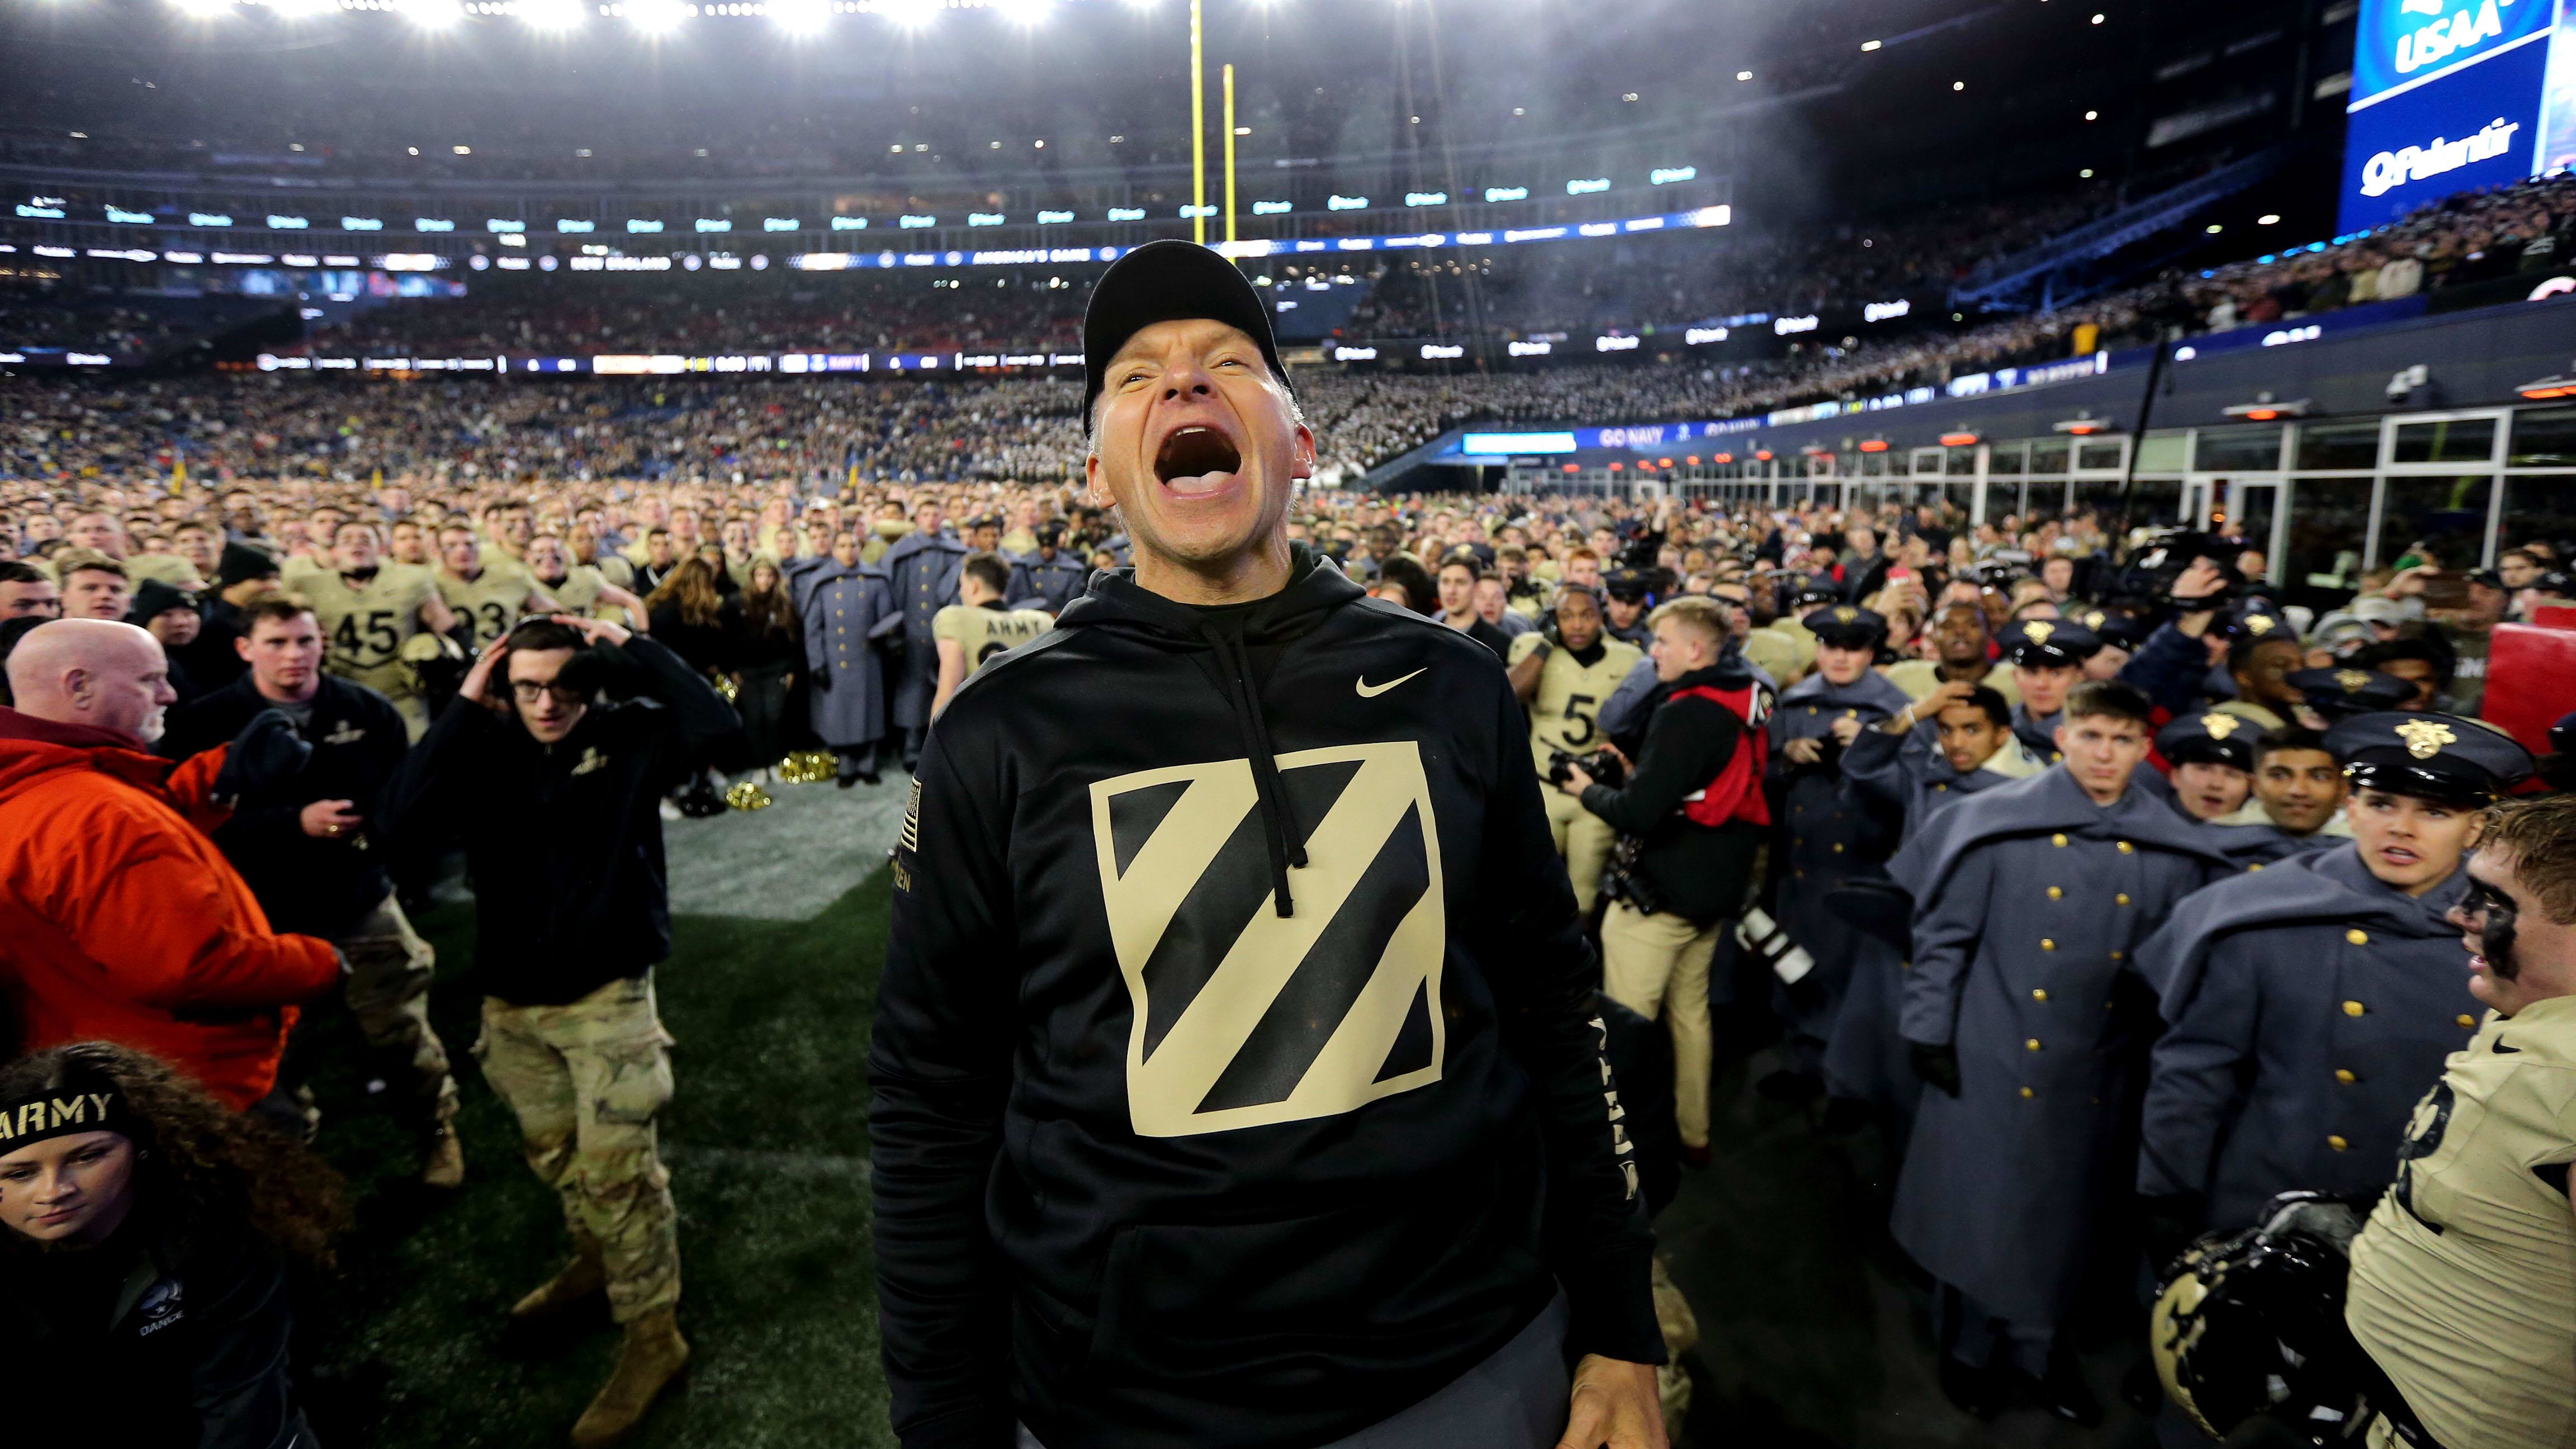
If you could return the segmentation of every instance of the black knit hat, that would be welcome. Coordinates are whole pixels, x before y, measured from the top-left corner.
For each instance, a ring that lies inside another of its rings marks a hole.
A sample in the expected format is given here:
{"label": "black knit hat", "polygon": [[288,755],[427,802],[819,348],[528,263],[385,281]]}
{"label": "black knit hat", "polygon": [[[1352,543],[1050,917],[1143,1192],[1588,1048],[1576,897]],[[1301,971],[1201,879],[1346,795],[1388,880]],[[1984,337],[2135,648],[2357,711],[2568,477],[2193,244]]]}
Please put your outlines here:
{"label": "black knit hat", "polygon": [[1233,262],[1206,246],[1174,238],[1154,241],[1130,250],[1107,270],[1093,289],[1084,320],[1085,388],[1083,415],[1087,423],[1104,385],[1104,371],[1120,349],[1137,332],[1160,322],[1189,319],[1211,319],[1236,328],[1255,340],[1273,376],[1285,387],[1289,382],[1277,350],[1268,306]]}
{"label": "black knit hat", "polygon": [[279,565],[271,555],[259,549],[229,542],[221,552],[218,571],[218,586],[226,588],[251,580],[277,577],[280,573]]}
{"label": "black knit hat", "polygon": [[128,621],[142,626],[165,611],[178,608],[197,609],[199,602],[194,595],[163,580],[146,580],[136,591],[129,607]]}

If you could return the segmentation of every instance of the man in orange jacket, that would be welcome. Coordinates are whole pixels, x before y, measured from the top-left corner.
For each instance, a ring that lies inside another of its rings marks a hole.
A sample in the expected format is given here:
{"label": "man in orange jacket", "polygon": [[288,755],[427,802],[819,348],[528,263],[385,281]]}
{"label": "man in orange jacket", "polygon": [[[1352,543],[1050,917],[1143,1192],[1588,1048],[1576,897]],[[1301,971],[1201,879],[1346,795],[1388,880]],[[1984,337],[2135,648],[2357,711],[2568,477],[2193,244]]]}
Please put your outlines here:
{"label": "man in orange jacket", "polygon": [[270,1092],[295,1005],[336,985],[341,970],[334,946],[312,937],[275,934],[249,888],[209,838],[249,761],[244,739],[175,764],[147,753],[175,696],[160,643],[142,629],[108,620],[60,620],[26,634],[6,663],[16,708],[0,708],[0,997],[19,1020],[21,1051],[98,1038],[158,1054],[236,1108],[247,1109]]}

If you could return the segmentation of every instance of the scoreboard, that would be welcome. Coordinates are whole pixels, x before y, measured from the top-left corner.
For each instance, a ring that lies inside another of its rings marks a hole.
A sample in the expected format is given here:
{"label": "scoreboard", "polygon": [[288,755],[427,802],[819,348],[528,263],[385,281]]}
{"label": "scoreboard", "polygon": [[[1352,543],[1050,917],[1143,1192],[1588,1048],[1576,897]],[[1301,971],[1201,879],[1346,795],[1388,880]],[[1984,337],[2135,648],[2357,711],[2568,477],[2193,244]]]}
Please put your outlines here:
{"label": "scoreboard", "polygon": [[2338,229],[2353,232],[2380,225],[2440,196],[2576,165],[2576,0],[2363,0],[2359,18]]}

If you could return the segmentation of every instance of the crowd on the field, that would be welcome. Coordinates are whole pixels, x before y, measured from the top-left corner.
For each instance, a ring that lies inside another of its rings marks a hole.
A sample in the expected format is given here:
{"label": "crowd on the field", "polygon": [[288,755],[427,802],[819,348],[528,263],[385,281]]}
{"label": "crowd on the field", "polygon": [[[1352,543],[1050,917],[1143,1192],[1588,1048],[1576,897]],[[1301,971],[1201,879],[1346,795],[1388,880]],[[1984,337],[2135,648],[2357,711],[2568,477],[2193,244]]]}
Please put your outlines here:
{"label": "crowd on the field", "polygon": [[[2276,1191],[2374,1187],[2407,1137],[2407,1111],[2479,1025],[2449,911],[2478,804],[2534,775],[2523,748],[2476,722],[2495,625],[2570,592],[2564,540],[2524,541],[2484,574],[2416,547],[2327,614],[2281,604],[2273,562],[2243,538],[2155,539],[2096,513],[1969,522],[1945,506],[1770,509],[1668,499],[1407,495],[1312,487],[1293,501],[1288,532],[1381,599],[1469,634],[1509,667],[1577,899],[1601,940],[1621,1080],[1673,1083],[1668,1102],[1630,1088],[1650,1201],[1708,1155],[1714,1054],[1769,1042],[1766,1097],[1813,1107],[1820,1132],[1878,1131],[1902,1155],[1893,1232],[1940,1284],[1942,1388],[1971,1414],[2031,1405],[2082,1423],[2099,1417],[2062,1332],[2083,1306],[2132,1291],[2135,1253],[2251,1225]],[[322,1112],[388,1111],[421,1135],[424,1182],[457,1184],[456,1087],[425,1007],[433,958],[408,923],[446,848],[462,847],[480,904],[478,963],[513,962],[513,997],[486,1001],[484,1077],[518,1110],[538,1173],[564,1190],[578,1255],[513,1312],[540,1321],[606,1288],[628,1345],[575,1443],[625,1432],[688,1353],[669,1316],[678,1272],[669,1194],[633,1141],[669,1092],[646,984],[606,1007],[629,963],[668,949],[657,816],[759,809],[784,782],[871,781],[912,764],[955,690],[1129,556],[1122,525],[1054,471],[1076,424],[1050,384],[735,392],[702,409],[638,407],[661,382],[522,392],[291,385],[55,395],[81,412],[13,439],[21,476],[0,479],[0,641],[15,702],[0,718],[0,806],[26,826],[0,857],[0,910],[49,924],[0,950],[5,1023],[35,1046],[106,1037],[165,1059],[93,1048],[33,1058],[0,1085],[92,1093],[141,1139],[190,1121],[211,1166],[155,1192],[216,1191],[228,1172],[283,1183],[256,1232],[283,1250],[318,1252],[342,1211],[323,1167],[291,1145]],[[1760,746],[1724,820],[1625,821],[1595,787],[1651,772],[1701,714]],[[343,999],[394,1087],[379,1103],[316,1101],[283,1046],[324,998]],[[845,437],[933,457],[939,435],[1003,469],[1021,429],[1040,429],[1049,469],[1031,477],[886,476],[829,450]],[[696,461],[789,435],[803,451],[681,481],[616,477],[661,444]],[[1718,630],[1704,675],[1658,675],[1669,619]],[[2280,1067],[2369,1011],[2363,1086],[2325,1057]],[[2351,954],[2331,983],[2266,976],[2281,950],[2335,954]],[[221,1330],[258,1373],[286,1306]],[[547,883],[599,869],[593,830],[649,836],[570,897]],[[244,1292],[273,1292],[277,1266],[237,1252],[222,1268]],[[203,445],[185,482],[155,467],[174,428]],[[146,798],[98,834],[95,795],[132,786]],[[55,476],[73,456],[129,466],[133,481]],[[284,1395],[231,1411],[288,1427]],[[1341,428],[1369,427],[1366,398],[1335,403]]]}

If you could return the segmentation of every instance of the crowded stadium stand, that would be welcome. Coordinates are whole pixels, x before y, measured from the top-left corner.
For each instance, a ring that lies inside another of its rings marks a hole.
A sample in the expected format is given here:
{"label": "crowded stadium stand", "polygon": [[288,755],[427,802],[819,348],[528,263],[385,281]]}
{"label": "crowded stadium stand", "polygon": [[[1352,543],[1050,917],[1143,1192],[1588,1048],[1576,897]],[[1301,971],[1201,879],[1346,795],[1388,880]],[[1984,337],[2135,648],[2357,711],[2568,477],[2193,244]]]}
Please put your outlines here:
{"label": "crowded stadium stand", "polygon": [[2525,0],[1499,0],[0,0],[0,1200],[0,1284],[29,1442],[1087,1449],[1797,1449],[2576,1448],[2576,1118],[2576,811],[2576,54],[2576,10]]}

